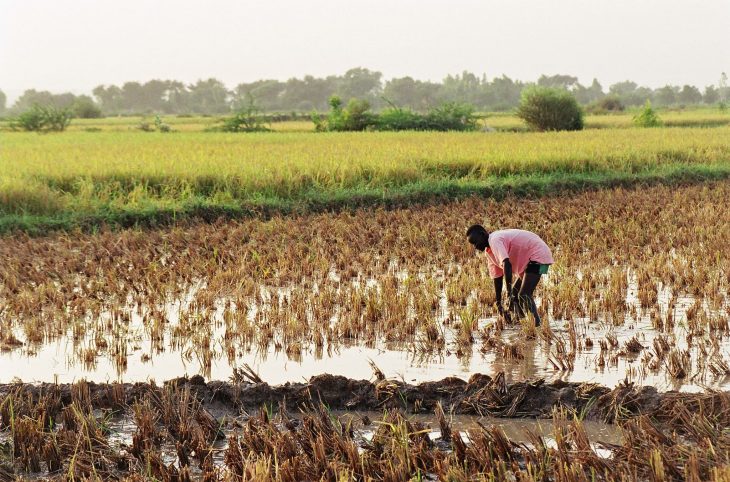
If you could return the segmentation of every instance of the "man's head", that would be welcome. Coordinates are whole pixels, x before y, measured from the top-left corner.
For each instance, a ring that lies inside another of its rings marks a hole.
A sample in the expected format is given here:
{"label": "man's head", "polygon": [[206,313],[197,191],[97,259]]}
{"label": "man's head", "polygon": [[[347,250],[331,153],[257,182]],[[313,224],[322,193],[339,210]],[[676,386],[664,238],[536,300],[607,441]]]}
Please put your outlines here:
{"label": "man's head", "polygon": [[478,224],[476,224],[469,227],[466,233],[467,238],[470,244],[472,244],[477,250],[481,251],[485,251],[489,247],[489,243],[488,238],[489,234],[483,226]]}

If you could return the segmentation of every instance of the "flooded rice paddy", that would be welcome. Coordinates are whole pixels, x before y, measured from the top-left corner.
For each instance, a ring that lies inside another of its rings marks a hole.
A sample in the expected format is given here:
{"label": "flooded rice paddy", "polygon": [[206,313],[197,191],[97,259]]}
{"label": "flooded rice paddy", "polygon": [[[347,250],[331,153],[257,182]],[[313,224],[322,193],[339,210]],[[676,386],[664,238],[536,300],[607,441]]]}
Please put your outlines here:
{"label": "flooded rice paddy", "polygon": [[[5,268],[0,279],[0,382],[146,381],[196,375],[215,380],[226,380],[247,365],[269,384],[300,381],[324,372],[364,380],[372,376],[374,364],[386,377],[413,382],[504,372],[509,381],[539,379],[590,382],[612,387],[624,381],[686,391],[726,387],[730,373],[729,299],[730,271],[726,241],[730,236],[730,218],[725,205],[730,193],[730,183],[720,182],[707,186],[613,190],[537,200],[471,200],[430,207],[297,216],[162,229],[4,239],[0,249]],[[547,323],[537,331],[526,323],[508,324],[496,317],[492,284],[486,273],[486,261],[469,249],[462,232],[473,220],[495,228],[519,226],[536,231],[553,247],[556,263],[537,289],[537,301]]]}
{"label": "flooded rice paddy", "polygon": [[[619,189],[540,199],[470,200],[403,209],[371,210],[185,225],[170,228],[4,237],[0,246],[0,482],[21,476],[69,480],[484,480],[729,480],[730,370],[730,262],[728,258],[730,181],[697,186]],[[556,263],[538,287],[537,300],[544,322],[540,329],[525,321],[511,324],[498,317],[485,260],[468,248],[463,230],[475,221],[493,228],[520,227],[539,233],[553,249]]]}
{"label": "flooded rice paddy", "polygon": [[[450,432],[458,434],[467,444],[469,440],[469,431],[478,430],[482,427],[493,427],[503,432],[508,439],[517,444],[533,444],[532,433],[541,437],[549,447],[556,448],[553,420],[515,419],[507,419],[453,414],[448,416],[448,425]],[[369,411],[342,411],[334,410],[327,413],[338,425],[350,428],[354,437],[361,447],[372,442],[378,430],[388,423],[388,417],[383,412]],[[611,451],[603,447],[622,444],[621,430],[617,426],[595,421],[584,421],[582,426],[590,440],[592,449],[599,455],[607,458],[611,456]],[[111,416],[97,410],[96,417],[107,421],[108,439],[112,448],[121,451],[132,447],[134,434],[137,428],[133,417]],[[250,417],[239,415],[222,419],[221,430],[223,436],[212,445],[215,466],[224,466],[224,453],[229,448],[228,438],[247,423]],[[434,415],[418,414],[406,416],[409,422],[420,427],[432,442],[437,442],[444,437],[439,422]],[[176,464],[178,460],[174,443],[162,444],[162,459],[165,464]],[[306,418],[306,414],[294,414],[288,419],[284,420],[275,416],[275,423],[286,431],[286,425],[300,425]]]}
{"label": "flooded rice paddy", "polygon": [[[524,327],[516,323],[506,325],[495,316],[477,318],[473,342],[466,347],[459,339],[459,329],[452,326],[459,316],[453,314],[445,292],[440,293],[439,307],[436,312],[444,342],[434,348],[419,342],[412,344],[382,341],[366,344],[356,341],[325,342],[321,347],[301,343],[296,350],[284,348],[285,340],[274,339],[268,346],[232,346],[227,341],[231,327],[226,324],[227,309],[225,301],[219,301],[207,315],[208,330],[203,346],[195,344],[199,338],[185,339],[178,334],[186,328],[181,319],[200,315],[192,305],[195,295],[190,293],[180,300],[152,310],[139,306],[127,308],[128,318],[122,322],[105,313],[90,321],[81,337],[72,329],[44,343],[30,343],[21,328],[14,329],[14,346],[5,346],[0,353],[0,383],[8,383],[19,377],[26,382],[47,382],[70,383],[82,379],[99,382],[166,380],[180,376],[201,375],[210,380],[227,380],[234,376],[234,369],[248,365],[266,382],[273,384],[307,380],[314,375],[327,373],[368,380],[373,374],[372,362],[388,377],[413,382],[433,381],[454,375],[465,379],[476,373],[494,374],[504,372],[509,382],[543,378],[549,381],[591,382],[611,387],[625,381],[654,386],[662,390],[699,390],[707,387],[720,388],[730,381],[730,371],[711,372],[697,364],[682,377],[673,376],[667,366],[647,367],[646,356],[656,351],[655,343],[666,339],[695,360],[701,355],[699,347],[687,346],[687,312],[697,308],[696,300],[690,296],[672,300],[668,290],[659,288],[656,307],[659,314],[670,313],[677,325],[669,335],[656,329],[649,313],[629,320],[618,326],[602,321],[579,318],[568,320],[549,318],[551,339],[544,338],[545,331],[536,331],[531,339],[526,339]],[[572,336],[577,341],[571,367],[562,366],[555,358],[555,343],[570,346]],[[627,310],[642,314],[636,280],[629,278],[625,302]],[[149,329],[149,320],[156,315],[164,316],[164,329],[153,339]],[[269,302],[274,295],[284,302],[291,300],[291,290],[277,290],[263,297]],[[107,340],[109,325],[114,326],[114,346],[110,348],[97,340]],[[718,344],[719,354],[730,353],[730,338]],[[260,310],[248,309],[247,320],[254,323]],[[726,302],[715,316],[728,317]],[[406,273],[398,273],[398,279],[407,280]],[[368,289],[378,288],[376,283],[368,282]],[[633,339],[638,345],[626,348]]]}

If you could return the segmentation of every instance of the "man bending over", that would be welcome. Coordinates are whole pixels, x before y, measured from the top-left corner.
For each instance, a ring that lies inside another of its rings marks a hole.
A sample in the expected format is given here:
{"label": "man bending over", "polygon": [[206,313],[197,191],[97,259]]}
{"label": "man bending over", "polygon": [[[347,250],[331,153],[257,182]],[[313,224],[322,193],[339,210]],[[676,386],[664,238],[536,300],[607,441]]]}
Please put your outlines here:
{"label": "man bending over", "polygon": [[[528,231],[516,229],[497,230],[490,233],[481,225],[476,224],[469,227],[466,234],[469,242],[479,251],[484,252],[487,258],[489,273],[494,282],[497,308],[500,314],[504,316],[505,312],[501,302],[503,282],[509,291],[509,302],[508,311],[515,313],[518,318],[522,318],[527,310],[531,313],[537,327],[541,322],[533,296],[534,291],[542,275],[547,273],[549,266],[554,262],[549,246],[537,235]],[[513,284],[513,275],[517,278]]]}

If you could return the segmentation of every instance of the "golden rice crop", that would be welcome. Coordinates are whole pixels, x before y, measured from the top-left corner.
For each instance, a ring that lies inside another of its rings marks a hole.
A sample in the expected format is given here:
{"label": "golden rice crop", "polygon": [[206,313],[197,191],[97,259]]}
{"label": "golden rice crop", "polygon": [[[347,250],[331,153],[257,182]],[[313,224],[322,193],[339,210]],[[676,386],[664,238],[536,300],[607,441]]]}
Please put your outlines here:
{"label": "golden rice crop", "polygon": [[555,176],[545,183],[548,190],[566,175],[583,176],[568,182],[591,183],[591,177],[625,179],[653,173],[660,178],[686,166],[726,171],[730,152],[730,126],[711,129],[632,129],[550,133],[333,133],[329,134],[269,133],[246,135],[205,133],[147,134],[128,132],[90,133],[80,132],[43,136],[19,133],[1,133],[0,168],[0,213],[7,215],[73,215],[130,210],[179,210],[191,202],[233,209],[242,202],[255,204],[263,199],[292,200],[303,198],[348,201],[363,193],[378,193],[387,198],[402,191],[405,196],[411,191],[437,192],[448,188],[488,186],[495,182],[509,192],[510,176]]}

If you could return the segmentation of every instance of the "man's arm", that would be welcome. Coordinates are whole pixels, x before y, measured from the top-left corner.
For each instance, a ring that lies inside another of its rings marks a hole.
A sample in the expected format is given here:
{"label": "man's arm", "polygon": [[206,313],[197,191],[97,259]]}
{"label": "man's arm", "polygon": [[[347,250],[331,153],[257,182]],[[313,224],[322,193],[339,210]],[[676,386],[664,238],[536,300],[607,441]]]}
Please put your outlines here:
{"label": "man's arm", "polygon": [[505,318],[510,323],[510,319],[509,312],[504,309],[502,302],[503,276],[499,276],[501,277],[493,278],[495,290],[496,300],[495,306],[499,315]]}
{"label": "man's arm", "polygon": [[502,297],[503,281],[503,276],[493,279],[495,290],[496,300],[496,304],[501,313],[502,305],[501,301]]}
{"label": "man's arm", "polygon": [[503,265],[504,277],[506,284],[507,290],[510,290],[510,294],[511,296],[511,291],[513,284],[513,277],[512,266],[509,258],[505,258],[503,261]]}
{"label": "man's arm", "polygon": [[508,308],[510,311],[514,309],[517,302],[517,297],[518,293],[515,292],[515,286],[513,283],[513,272],[511,263],[508,257],[503,262],[503,266],[505,281],[507,283],[506,290],[508,291],[509,303]]}

